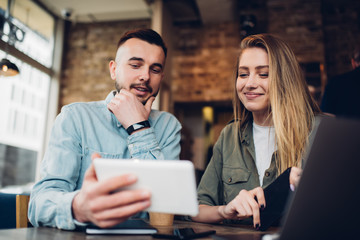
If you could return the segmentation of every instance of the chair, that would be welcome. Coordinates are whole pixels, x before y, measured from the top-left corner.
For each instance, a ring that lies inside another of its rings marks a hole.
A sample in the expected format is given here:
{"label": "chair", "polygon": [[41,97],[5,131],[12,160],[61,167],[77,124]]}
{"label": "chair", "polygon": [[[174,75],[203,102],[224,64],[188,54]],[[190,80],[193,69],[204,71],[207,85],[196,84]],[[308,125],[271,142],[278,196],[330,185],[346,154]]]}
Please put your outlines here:
{"label": "chair", "polygon": [[16,228],[25,228],[29,226],[28,214],[28,205],[30,198],[30,196],[28,195],[16,195]]}
{"label": "chair", "polygon": [[12,194],[4,193],[0,193],[0,229],[18,228],[22,228],[27,227],[31,225],[28,220],[27,214],[29,198],[31,198],[27,195]]}

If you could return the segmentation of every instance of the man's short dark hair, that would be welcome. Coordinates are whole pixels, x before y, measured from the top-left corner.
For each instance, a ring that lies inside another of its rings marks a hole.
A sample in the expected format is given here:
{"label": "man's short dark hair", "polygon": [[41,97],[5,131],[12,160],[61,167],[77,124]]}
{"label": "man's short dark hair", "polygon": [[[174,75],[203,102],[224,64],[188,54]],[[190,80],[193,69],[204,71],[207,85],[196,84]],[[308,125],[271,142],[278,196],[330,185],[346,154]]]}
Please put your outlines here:
{"label": "man's short dark hair", "polygon": [[167,48],[161,36],[155,31],[151,29],[134,29],[136,30],[131,30],[124,33],[124,34],[120,39],[118,43],[117,48],[118,48],[128,40],[132,38],[137,38],[141,40],[145,41],[151,44],[154,44],[162,48],[166,58],[167,54]]}

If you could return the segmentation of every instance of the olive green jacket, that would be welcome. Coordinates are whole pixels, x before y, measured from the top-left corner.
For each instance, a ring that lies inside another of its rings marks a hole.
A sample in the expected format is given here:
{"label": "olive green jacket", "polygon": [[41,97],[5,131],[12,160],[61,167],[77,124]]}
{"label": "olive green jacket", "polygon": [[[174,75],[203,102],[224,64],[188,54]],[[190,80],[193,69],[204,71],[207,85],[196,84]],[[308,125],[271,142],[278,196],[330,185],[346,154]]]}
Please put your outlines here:
{"label": "olive green jacket", "polygon": [[[212,159],[207,167],[198,187],[198,196],[199,204],[203,204],[212,206],[225,205],[234,199],[242,189],[250,190],[256,187],[260,186],[259,176],[255,162],[255,150],[253,136],[252,125],[251,121],[239,134],[236,131],[234,122],[227,125],[222,131],[214,147]],[[277,170],[275,162],[275,154],[273,154],[270,166],[265,172],[263,182],[263,186],[264,188],[277,178]]]}
{"label": "olive green jacket", "polygon": [[[240,131],[240,133],[236,131],[236,127],[234,122],[227,125],[222,131],[214,147],[212,159],[207,167],[198,187],[198,196],[199,204],[213,206],[226,205],[236,197],[241,190],[250,190],[260,186],[259,176],[255,162],[255,151],[252,127],[252,122],[250,121],[245,128]],[[275,158],[276,152],[272,156],[270,167],[265,171],[262,188],[265,188],[276,179],[278,175]],[[320,115],[315,118],[313,129],[309,136],[309,145],[311,145],[317,128],[321,120],[324,116]],[[303,165],[307,157],[308,153],[306,150],[303,157]],[[224,222],[240,222],[244,223],[244,221],[225,220]]]}

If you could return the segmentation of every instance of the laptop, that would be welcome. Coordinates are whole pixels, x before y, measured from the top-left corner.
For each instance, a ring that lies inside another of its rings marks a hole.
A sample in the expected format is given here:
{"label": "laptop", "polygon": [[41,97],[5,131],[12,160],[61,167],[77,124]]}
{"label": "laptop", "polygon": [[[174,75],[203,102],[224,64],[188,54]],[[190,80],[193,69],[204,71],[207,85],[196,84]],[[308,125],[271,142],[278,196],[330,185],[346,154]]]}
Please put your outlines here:
{"label": "laptop", "polygon": [[262,240],[274,239],[287,240],[292,239],[296,240],[313,239],[360,239],[359,225],[360,209],[360,189],[359,185],[360,167],[360,121],[358,120],[324,117],[320,122],[308,153],[305,165],[299,185],[290,201],[289,199],[287,213],[283,219],[282,227],[278,234],[268,235],[263,236]]}

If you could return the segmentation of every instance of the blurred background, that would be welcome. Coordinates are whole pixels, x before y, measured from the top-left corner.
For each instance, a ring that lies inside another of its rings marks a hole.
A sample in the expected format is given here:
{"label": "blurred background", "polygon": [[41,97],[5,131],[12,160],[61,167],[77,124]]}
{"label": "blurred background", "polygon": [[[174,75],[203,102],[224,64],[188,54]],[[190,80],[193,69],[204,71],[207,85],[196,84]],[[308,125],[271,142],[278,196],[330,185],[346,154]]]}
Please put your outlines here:
{"label": "blurred background", "polygon": [[351,70],[350,56],[356,43],[360,43],[360,1],[355,0],[82,0],[0,0],[0,114],[0,187],[2,191],[27,192],[38,177],[39,165],[45,150],[53,121],[63,105],[74,102],[103,100],[115,86],[108,73],[108,62],[115,57],[117,41],[124,32],[132,28],[146,27],[154,29],[163,36],[169,49],[164,80],[159,97],[154,104],[154,108],[173,113],[183,125],[181,158],[193,161],[200,177],[212,154],[212,147],[224,126],[232,119],[232,107],[234,76],[240,41],[247,35],[266,32],[278,35],[291,45],[303,69],[305,76],[313,95],[319,103],[328,79],[335,75]]}

